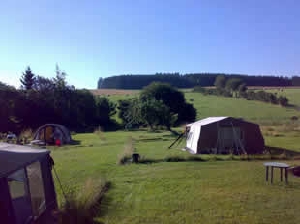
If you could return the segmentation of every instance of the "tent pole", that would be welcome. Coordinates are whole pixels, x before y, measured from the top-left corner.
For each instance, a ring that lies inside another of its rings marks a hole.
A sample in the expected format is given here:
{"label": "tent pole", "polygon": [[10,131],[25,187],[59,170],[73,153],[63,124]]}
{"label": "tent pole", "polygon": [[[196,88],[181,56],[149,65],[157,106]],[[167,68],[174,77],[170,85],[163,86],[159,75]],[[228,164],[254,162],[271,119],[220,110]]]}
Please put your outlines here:
{"label": "tent pole", "polygon": [[219,153],[218,152],[219,146],[221,144],[220,139],[220,135],[219,122],[217,122],[217,129],[218,133],[217,144],[216,151],[215,149],[215,154]]}
{"label": "tent pole", "polygon": [[240,146],[243,151],[244,154],[247,154],[246,150],[245,150],[243,145],[240,140],[237,136],[236,131],[235,133],[234,127],[231,121],[231,124],[233,132],[234,138],[234,142],[236,146],[237,151],[239,152],[238,146]]}

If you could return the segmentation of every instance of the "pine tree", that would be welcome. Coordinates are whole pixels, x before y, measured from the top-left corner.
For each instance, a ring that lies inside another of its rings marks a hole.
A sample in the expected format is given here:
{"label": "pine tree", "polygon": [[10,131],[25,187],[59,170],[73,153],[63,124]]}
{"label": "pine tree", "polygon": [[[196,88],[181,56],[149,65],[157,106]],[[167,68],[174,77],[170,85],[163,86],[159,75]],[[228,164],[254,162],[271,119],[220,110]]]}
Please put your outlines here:
{"label": "pine tree", "polygon": [[35,74],[33,74],[29,66],[28,66],[25,72],[26,73],[23,73],[20,79],[21,85],[22,83],[22,88],[24,88],[26,90],[30,90],[32,89],[35,82]]}

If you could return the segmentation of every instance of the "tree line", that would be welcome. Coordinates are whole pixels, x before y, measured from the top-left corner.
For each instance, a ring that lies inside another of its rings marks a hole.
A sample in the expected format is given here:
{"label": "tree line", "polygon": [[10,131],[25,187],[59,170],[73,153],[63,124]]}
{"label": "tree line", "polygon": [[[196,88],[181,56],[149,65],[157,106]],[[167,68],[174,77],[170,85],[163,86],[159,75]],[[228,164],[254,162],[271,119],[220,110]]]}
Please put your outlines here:
{"label": "tree line", "polygon": [[79,131],[83,131],[94,128],[98,126],[108,126],[112,123],[110,116],[116,113],[116,105],[105,98],[93,96],[90,91],[83,89],[77,89],[66,82],[66,73],[62,71],[56,65],[56,75],[52,78],[48,78],[34,74],[29,66],[22,75],[20,79],[22,86],[18,89],[0,82],[0,132],[4,132],[11,131],[17,133],[28,128],[34,129],[46,123],[56,123],[65,125],[73,130]]}
{"label": "tree line", "polygon": [[296,76],[291,77],[277,76],[252,76],[241,74],[233,74],[211,73],[191,73],[187,74],[173,73],[155,73],[157,74],[142,75],[138,74],[134,75],[131,74],[114,76],[103,78],[100,77],[97,84],[98,89],[104,88],[119,89],[141,89],[146,86],[153,82],[163,82],[168,83],[175,87],[180,88],[191,88],[195,86],[203,86],[201,87],[213,86],[216,78],[221,75],[227,78],[231,78],[242,79],[246,85],[251,86],[300,86],[300,77]]}
{"label": "tree line", "polygon": [[279,104],[282,106],[288,106],[288,100],[285,96],[280,96],[278,97],[276,93],[274,93],[266,92],[262,90],[258,91],[248,90],[246,83],[242,79],[236,78],[227,78],[223,75],[218,75],[215,80],[214,85],[217,88],[204,88],[200,86],[195,86],[194,89],[195,92],[199,92],[205,95],[216,95],[220,96],[229,97],[244,98],[248,100],[256,100],[270,103],[275,104]]}
{"label": "tree line", "polygon": [[[174,126],[187,122],[193,122],[196,117],[196,111],[192,104],[185,102],[184,94],[171,85],[166,83],[155,82],[143,88],[139,97],[123,100],[119,100],[118,103],[113,103],[104,97],[94,96],[89,90],[83,89],[77,89],[67,83],[66,78],[67,74],[57,66],[55,75],[52,79],[37,75],[28,67],[22,75],[20,79],[21,87],[18,89],[0,82],[0,133],[13,132],[17,134],[26,129],[35,129],[44,124],[49,123],[55,123],[64,125],[74,131],[92,131],[101,126],[104,130],[120,128],[131,128],[148,127],[153,130],[154,129],[163,127],[169,130]],[[117,113],[123,124],[118,124],[111,118]]]}

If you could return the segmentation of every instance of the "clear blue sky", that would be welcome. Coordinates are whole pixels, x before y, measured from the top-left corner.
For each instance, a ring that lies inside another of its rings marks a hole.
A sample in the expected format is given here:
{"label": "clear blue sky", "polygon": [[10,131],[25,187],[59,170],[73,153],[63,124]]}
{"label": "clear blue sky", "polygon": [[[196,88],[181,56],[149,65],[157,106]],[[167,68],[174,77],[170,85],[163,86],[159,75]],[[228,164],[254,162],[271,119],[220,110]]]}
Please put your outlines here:
{"label": "clear blue sky", "polygon": [[158,72],[178,72],[182,73],[197,72],[212,72],[241,73],[253,75],[300,75],[300,1],[296,0],[202,0],[96,0],[9,0],[1,2],[0,11],[0,25],[1,29],[0,42],[0,81],[19,86],[19,78],[28,64],[36,74],[48,77],[54,77],[56,62],[68,74],[67,81],[79,88],[96,88],[98,77],[104,77],[121,74],[146,74]]}

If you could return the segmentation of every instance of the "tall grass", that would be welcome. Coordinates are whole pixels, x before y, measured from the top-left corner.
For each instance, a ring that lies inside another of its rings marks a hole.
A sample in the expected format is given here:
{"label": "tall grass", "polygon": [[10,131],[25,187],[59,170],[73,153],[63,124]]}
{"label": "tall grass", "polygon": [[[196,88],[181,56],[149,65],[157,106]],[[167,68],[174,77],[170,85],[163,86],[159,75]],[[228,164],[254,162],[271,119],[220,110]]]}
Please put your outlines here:
{"label": "tall grass", "polygon": [[102,200],[103,200],[105,192],[109,189],[110,183],[103,179],[96,181],[92,179],[88,179],[78,193],[74,190],[70,190],[66,195],[66,200],[58,214],[58,218],[59,224],[90,224],[95,223],[94,218],[101,215],[101,211],[103,208]]}
{"label": "tall grass", "polygon": [[31,142],[29,141],[33,139],[33,137],[34,133],[33,133],[32,129],[24,129],[26,130],[22,130],[18,137],[18,139],[21,143],[25,144],[29,144]]}
{"label": "tall grass", "polygon": [[100,126],[94,130],[94,134],[96,134],[100,139],[100,140],[104,142],[106,139],[105,135],[104,134],[103,130],[101,126]]}
{"label": "tall grass", "polygon": [[131,137],[129,137],[123,148],[123,149],[122,153],[118,155],[117,163],[118,165],[122,165],[124,164],[132,158],[132,155],[135,151],[135,142],[133,138]]}

